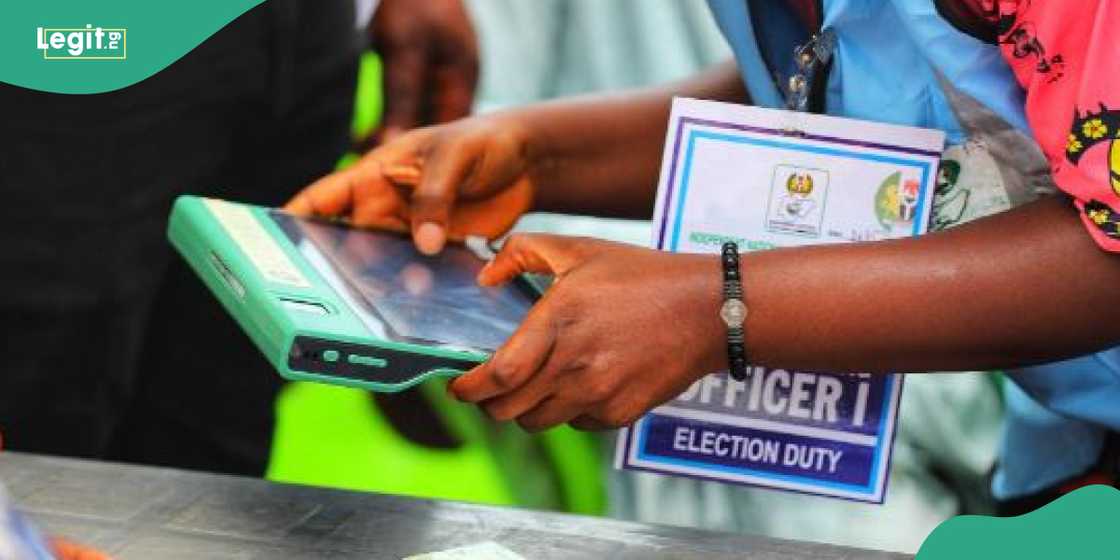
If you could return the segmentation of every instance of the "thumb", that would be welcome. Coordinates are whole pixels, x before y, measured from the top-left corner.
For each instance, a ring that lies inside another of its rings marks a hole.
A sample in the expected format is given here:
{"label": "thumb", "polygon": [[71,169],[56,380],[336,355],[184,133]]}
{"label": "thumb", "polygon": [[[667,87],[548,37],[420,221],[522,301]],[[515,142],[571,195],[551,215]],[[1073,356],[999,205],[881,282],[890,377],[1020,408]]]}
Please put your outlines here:
{"label": "thumb", "polygon": [[583,250],[583,245],[592,241],[590,239],[546,234],[515,234],[510,237],[496,256],[480,272],[477,279],[479,284],[485,286],[495,286],[508,281],[523,273],[552,274],[556,276],[562,276],[581,262],[587,252]]}
{"label": "thumb", "polygon": [[414,243],[423,254],[433,255],[439,253],[446,243],[451,212],[456,202],[459,188],[479,157],[476,148],[465,142],[449,142],[437,145],[425,159],[419,183],[411,194],[410,207],[411,221]]}

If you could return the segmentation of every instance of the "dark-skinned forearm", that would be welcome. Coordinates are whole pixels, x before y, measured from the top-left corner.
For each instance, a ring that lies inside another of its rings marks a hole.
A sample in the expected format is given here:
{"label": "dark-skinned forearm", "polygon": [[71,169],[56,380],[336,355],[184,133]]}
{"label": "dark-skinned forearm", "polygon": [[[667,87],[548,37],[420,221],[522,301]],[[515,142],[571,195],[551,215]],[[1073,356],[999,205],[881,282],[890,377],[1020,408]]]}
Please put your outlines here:
{"label": "dark-skinned forearm", "polygon": [[617,217],[648,218],[652,210],[665,132],[672,98],[679,96],[738,102],[745,102],[746,94],[734,64],[729,62],[683,81],[655,88],[617,94],[589,96],[540,104],[514,111],[514,115],[526,126],[531,138],[529,145],[532,177],[537,189],[535,210]]}
{"label": "dark-skinned forearm", "polygon": [[[742,261],[748,307],[747,340],[752,363],[814,371],[910,372],[997,369],[1076,356],[1120,343],[1120,325],[1114,313],[1120,306],[1120,255],[1107,254],[1093,243],[1066,197],[1050,197],[952,230],[904,240],[774,250],[745,255]],[[707,303],[703,312],[716,313],[718,296]],[[716,318],[712,329],[721,330]]]}

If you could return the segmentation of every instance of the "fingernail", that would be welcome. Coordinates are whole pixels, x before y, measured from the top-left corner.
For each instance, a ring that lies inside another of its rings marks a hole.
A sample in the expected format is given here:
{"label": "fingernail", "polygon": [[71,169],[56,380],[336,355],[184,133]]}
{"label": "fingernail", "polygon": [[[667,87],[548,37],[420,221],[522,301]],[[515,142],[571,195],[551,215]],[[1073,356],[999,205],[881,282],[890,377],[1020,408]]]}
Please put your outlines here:
{"label": "fingernail", "polygon": [[431,222],[427,222],[420,225],[416,230],[414,234],[414,240],[420,252],[427,255],[435,255],[441,251],[446,241],[446,236],[443,228],[438,224]]}

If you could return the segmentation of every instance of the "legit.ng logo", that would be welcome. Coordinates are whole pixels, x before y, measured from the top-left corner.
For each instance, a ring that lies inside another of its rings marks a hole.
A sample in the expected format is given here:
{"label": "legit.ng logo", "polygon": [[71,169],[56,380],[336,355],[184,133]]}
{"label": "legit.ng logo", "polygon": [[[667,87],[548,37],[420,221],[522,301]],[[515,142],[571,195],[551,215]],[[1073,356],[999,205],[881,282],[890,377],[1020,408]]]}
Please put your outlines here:
{"label": "legit.ng logo", "polygon": [[83,28],[37,28],[37,49],[41,51],[44,59],[49,60],[125,60],[127,56],[127,30],[123,28],[108,28],[96,27],[88,24]]}

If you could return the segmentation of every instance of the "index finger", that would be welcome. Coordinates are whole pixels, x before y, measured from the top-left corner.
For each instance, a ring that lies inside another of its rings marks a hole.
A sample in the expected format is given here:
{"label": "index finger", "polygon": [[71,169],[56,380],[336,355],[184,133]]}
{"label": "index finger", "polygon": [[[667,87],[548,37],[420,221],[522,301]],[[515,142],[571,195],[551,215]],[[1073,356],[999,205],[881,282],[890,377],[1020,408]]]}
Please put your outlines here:
{"label": "index finger", "polygon": [[545,364],[555,344],[555,330],[547,319],[540,307],[534,307],[525,321],[514,334],[494,355],[491,359],[453,381],[449,387],[454,396],[460,400],[470,402],[478,402],[513,391],[521,387]]}
{"label": "index finger", "polygon": [[351,168],[328,175],[316,181],[302,190],[284,206],[284,210],[296,215],[305,216],[317,215],[332,216],[343,214],[353,207],[353,196],[357,175],[356,166]]}
{"label": "index finger", "polygon": [[370,189],[366,194],[381,192],[392,187],[388,183],[395,182],[399,178],[411,179],[406,174],[418,175],[415,167],[420,163],[416,152],[430,137],[430,131],[416,130],[402,136],[369,152],[351,167],[329,174],[301,190],[284,208],[288,212],[299,215],[337,216],[351,211],[362,202],[362,187],[383,182],[382,189]]}

